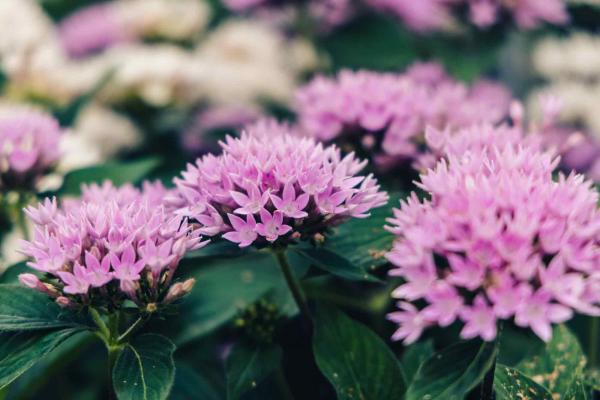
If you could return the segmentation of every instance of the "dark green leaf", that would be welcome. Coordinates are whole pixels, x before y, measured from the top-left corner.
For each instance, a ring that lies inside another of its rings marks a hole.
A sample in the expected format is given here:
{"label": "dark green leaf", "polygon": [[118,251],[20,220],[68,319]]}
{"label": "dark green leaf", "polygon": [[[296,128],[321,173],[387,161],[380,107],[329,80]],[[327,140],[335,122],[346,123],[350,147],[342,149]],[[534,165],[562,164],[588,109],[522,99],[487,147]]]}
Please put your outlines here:
{"label": "dark green leaf", "polygon": [[334,387],[340,400],[368,399],[389,400],[401,399],[406,387],[405,378],[398,360],[385,343],[374,333],[364,325],[351,319],[341,312],[331,307],[320,305],[317,310],[315,321],[315,333],[313,339],[313,349],[318,367]]}
{"label": "dark green leaf", "polygon": [[48,332],[16,332],[0,334],[0,388],[5,387],[34,365],[68,338],[81,330],[74,328],[46,333]]}
{"label": "dark green leaf", "polygon": [[227,396],[228,400],[237,400],[245,393],[253,389],[272,372],[280,366],[282,355],[281,348],[276,344],[251,346],[245,343],[239,343],[234,346],[226,362],[227,388]]}
{"label": "dark green leaf", "polygon": [[62,366],[79,356],[81,351],[94,342],[98,340],[97,336],[91,332],[87,331],[82,331],[74,334],[62,343],[30,369],[23,374],[9,386],[8,398],[13,399],[29,399],[34,398],[34,394],[42,387],[62,373]]}
{"label": "dark green leaf", "polygon": [[26,261],[24,261],[7,267],[0,277],[0,283],[14,283],[12,284],[18,283],[18,276],[22,273],[31,273],[41,277],[41,274],[26,265]]}
{"label": "dark green leaf", "polygon": [[591,388],[596,391],[600,391],[600,370],[594,369],[590,370],[584,371],[584,378],[585,384]]}
{"label": "dark green leaf", "polygon": [[554,395],[560,396],[565,394],[574,380],[581,376],[586,361],[579,343],[572,333],[563,325],[554,327],[552,340],[548,343],[543,351],[533,357],[521,362],[517,367],[520,371],[529,376],[535,381],[545,387]]}
{"label": "dark green leaf", "polygon": [[169,399],[172,400],[187,400],[195,398],[205,400],[222,400],[223,396],[219,388],[208,379],[188,366],[177,364],[177,367],[174,384]]}
{"label": "dark green leaf", "polygon": [[415,375],[421,365],[434,354],[434,350],[432,342],[429,339],[428,341],[420,342],[411,345],[405,350],[401,360],[408,384],[412,381]]}
{"label": "dark green leaf", "polygon": [[296,253],[304,257],[317,267],[339,277],[347,279],[360,281],[360,280],[377,282],[379,280],[375,277],[371,275],[364,269],[354,264],[347,259],[325,248],[303,248],[301,249],[296,249]]}
{"label": "dark green leaf", "polygon": [[83,319],[69,311],[62,309],[52,301],[45,295],[31,289],[12,284],[0,284],[0,331],[15,331],[38,330],[42,329],[72,327],[82,324]]}
{"label": "dark green leaf", "polygon": [[511,400],[518,399],[541,400],[553,400],[551,395],[547,390],[519,371],[501,364],[497,364],[494,376],[494,386],[496,394],[496,400]]}
{"label": "dark green leaf", "polygon": [[[197,269],[189,274],[197,279],[198,287],[186,299],[182,306],[186,324],[181,330],[176,341],[179,345],[202,336],[223,325],[237,315],[239,311],[253,303],[266,294],[275,290],[280,294],[279,304],[289,303],[289,294],[274,256],[268,253],[252,253],[243,257],[231,258],[192,259],[186,260],[180,270],[192,269],[195,262],[199,262]],[[294,308],[288,314],[294,314],[298,311]]]}
{"label": "dark green leaf", "polygon": [[385,230],[386,219],[392,216],[392,208],[397,207],[401,196],[393,192],[387,205],[373,210],[370,217],[365,219],[353,219],[343,224],[335,230],[335,234],[327,238],[324,247],[338,254],[342,255],[353,264],[367,271],[375,269],[387,262],[383,254],[390,249],[395,236]]}
{"label": "dark green leaf", "polygon": [[121,185],[125,183],[136,183],[140,181],[159,165],[160,161],[156,158],[148,158],[124,163],[113,162],[104,164],[97,166],[88,167],[70,172],[66,175],[62,186],[58,193],[65,195],[76,195],[80,194],[81,185],[85,183],[100,183],[106,180],[110,180],[116,185]]}
{"label": "dark green leaf", "polygon": [[144,334],[136,338],[123,349],[116,362],[113,372],[113,383],[115,392],[120,400],[161,400],[167,398],[173,384],[175,373],[173,354],[176,346],[166,337],[154,334]]}
{"label": "dark green leaf", "polygon": [[505,326],[500,336],[499,343],[498,363],[511,367],[513,367],[523,360],[530,358],[543,351],[545,344],[539,337],[529,330],[509,326]]}
{"label": "dark green leaf", "polygon": [[568,400],[587,400],[591,398],[590,391],[586,386],[584,382],[581,377],[577,377],[571,384],[567,390],[563,398],[561,399]]}
{"label": "dark green leaf", "polygon": [[481,342],[473,340],[452,345],[435,354],[427,360],[419,369],[407,392],[406,400],[455,400],[462,399],[472,389],[481,382],[485,374],[492,366],[497,353],[497,347],[496,342]]}

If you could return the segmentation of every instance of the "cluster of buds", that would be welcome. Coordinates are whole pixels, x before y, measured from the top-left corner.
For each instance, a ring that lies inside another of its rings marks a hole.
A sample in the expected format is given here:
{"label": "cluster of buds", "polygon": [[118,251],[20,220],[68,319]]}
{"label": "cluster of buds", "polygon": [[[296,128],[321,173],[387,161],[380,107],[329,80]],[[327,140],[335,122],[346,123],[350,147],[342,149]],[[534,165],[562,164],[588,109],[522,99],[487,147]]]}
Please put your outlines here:
{"label": "cluster of buds", "polygon": [[342,157],[339,149],[334,146],[325,146],[311,138],[299,137],[286,126],[271,120],[263,120],[247,128],[239,138],[228,137],[221,144],[223,152],[220,156],[207,155],[197,161],[195,165],[189,165],[180,178],[175,179],[176,190],[169,202],[178,215],[195,220],[201,225],[200,234],[212,236],[218,235],[243,247],[249,246],[284,245],[293,240],[320,237],[330,228],[350,218],[363,218],[368,216],[371,209],[384,205],[387,201],[387,194],[379,190],[379,186],[373,175],[361,176],[356,174],[366,165],[366,161],[360,161],[352,154]]}
{"label": "cluster of buds", "polygon": [[145,183],[143,189],[139,190],[129,185],[117,189],[108,182],[101,186],[95,185],[84,187],[82,199],[66,201],[59,207],[55,199],[47,199],[36,207],[30,206],[25,211],[35,227],[33,240],[22,242],[21,251],[34,260],[27,264],[44,275],[41,281],[35,274],[22,274],[19,279],[24,285],[47,294],[55,299],[58,304],[71,307],[92,306],[111,311],[120,308],[125,300],[131,300],[142,311],[151,313],[187,294],[195,283],[192,279],[181,283],[173,283],[173,276],[181,259],[187,251],[199,248],[206,244],[186,221],[168,212],[162,203],[167,191],[159,184]]}

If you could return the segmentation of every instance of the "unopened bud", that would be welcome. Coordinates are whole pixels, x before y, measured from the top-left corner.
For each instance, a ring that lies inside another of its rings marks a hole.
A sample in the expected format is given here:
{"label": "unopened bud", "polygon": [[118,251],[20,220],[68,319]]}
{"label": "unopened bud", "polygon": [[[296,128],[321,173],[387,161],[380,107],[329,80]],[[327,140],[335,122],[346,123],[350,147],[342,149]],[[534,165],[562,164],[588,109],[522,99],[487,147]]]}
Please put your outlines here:
{"label": "unopened bud", "polygon": [[52,297],[56,297],[60,295],[61,293],[56,287],[51,284],[47,283],[42,284],[44,288],[43,292],[47,293],[48,295]]}
{"label": "unopened bud", "polygon": [[300,232],[296,231],[292,233],[291,238],[295,240],[301,238],[301,236]]}
{"label": "unopened bud", "polygon": [[192,290],[196,282],[197,281],[193,278],[190,278],[188,279],[182,283],[182,290],[184,291],[184,295],[190,293]]}
{"label": "unopened bud", "polygon": [[34,289],[38,289],[38,286],[41,282],[38,277],[33,274],[29,273],[23,273],[18,276],[19,282],[23,285],[29,288]]}
{"label": "unopened bud", "polygon": [[315,242],[315,243],[320,244],[324,243],[325,239],[325,236],[320,233],[315,233],[317,234],[314,234],[313,238]]}
{"label": "unopened bud", "polygon": [[67,308],[72,306],[72,303],[67,297],[63,296],[59,296],[55,301],[59,306],[63,308]]}
{"label": "unopened bud", "polygon": [[157,307],[156,303],[148,303],[146,307],[146,312],[151,313],[153,313],[157,311]]}
{"label": "unopened bud", "polygon": [[183,284],[179,282],[174,284],[169,288],[169,289],[164,299],[164,303],[170,303],[181,297],[184,293],[183,288]]}

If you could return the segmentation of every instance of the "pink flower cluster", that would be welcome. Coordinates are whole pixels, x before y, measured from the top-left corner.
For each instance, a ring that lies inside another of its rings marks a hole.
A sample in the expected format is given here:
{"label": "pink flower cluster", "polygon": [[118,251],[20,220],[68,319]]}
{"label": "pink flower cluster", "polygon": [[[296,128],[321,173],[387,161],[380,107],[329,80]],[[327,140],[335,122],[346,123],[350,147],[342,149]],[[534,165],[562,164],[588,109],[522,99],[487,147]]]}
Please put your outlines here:
{"label": "pink flower cluster", "polygon": [[480,81],[469,87],[450,78],[438,63],[414,64],[405,74],[381,73],[362,71],[354,72],[346,70],[333,78],[318,76],[297,92],[295,104],[300,129],[306,134],[324,141],[336,141],[345,148],[349,147],[373,156],[373,161],[382,169],[389,168],[418,157],[422,151],[423,135],[427,126],[453,129],[481,122],[497,123],[507,116],[511,97],[507,89],[500,85],[487,81]]}
{"label": "pink flower cluster", "polygon": [[33,109],[16,107],[8,111],[0,113],[0,189],[21,188],[31,188],[37,179],[57,162],[60,156],[59,143],[62,131],[57,121],[49,115]]}
{"label": "pink flower cluster", "polygon": [[[256,11],[258,16],[270,20],[279,25],[282,19],[289,25],[295,23],[291,20],[298,15],[298,10],[293,8],[295,2],[291,1],[285,2],[274,0],[223,0],[224,5],[234,12],[251,12]],[[310,15],[316,22],[317,28],[322,31],[326,31],[347,21],[353,13],[352,0],[309,0],[307,9]]]}
{"label": "pink flower cluster", "polygon": [[453,15],[457,9],[468,6],[469,18],[473,24],[481,28],[485,28],[495,24],[502,18],[504,14],[511,16],[519,27],[525,29],[532,29],[545,22],[561,25],[568,21],[565,0],[523,0],[515,1],[493,0],[421,0],[417,1],[409,0],[365,0],[374,8],[393,13],[412,29],[419,32],[426,32],[444,30],[453,25]]}
{"label": "pink flower cluster", "polygon": [[420,200],[414,193],[395,210],[388,229],[398,236],[387,258],[395,267],[389,274],[403,278],[404,282],[393,293],[401,310],[389,314],[389,319],[400,324],[392,339],[411,343],[418,339],[424,329],[432,325],[447,326],[458,320],[464,323],[460,336],[467,338],[480,337],[488,341],[496,337],[498,320],[513,319],[518,326],[531,328],[545,342],[551,338],[551,324],[566,321],[576,312],[600,316],[600,214],[597,208],[598,194],[581,175],[560,175],[555,182],[551,176],[559,160],[550,153],[533,148],[509,144],[461,154],[451,154],[421,176],[418,186],[429,195],[429,200]]}
{"label": "pink flower cluster", "polygon": [[357,160],[353,153],[343,157],[336,146],[325,146],[311,138],[304,138],[294,134],[288,127],[271,120],[262,120],[246,129],[239,138],[228,137],[221,144],[223,152],[218,156],[210,154],[203,157],[184,171],[181,178],[176,178],[177,194],[169,200],[179,215],[191,218],[202,225],[200,233],[211,236],[218,235],[243,247],[251,245],[284,244],[295,239],[307,239],[326,232],[328,228],[352,217],[358,218],[367,217],[370,209],[384,205],[387,201],[387,194],[380,191],[376,180],[372,175],[362,176],[357,175],[367,162]]}
{"label": "pink flower cluster", "polygon": [[[170,302],[184,294],[178,284],[171,286],[173,275],[183,255],[189,250],[199,248],[206,244],[186,221],[168,212],[161,202],[167,193],[162,185],[146,183],[141,191],[129,185],[117,188],[106,182],[103,186],[93,185],[84,188],[81,200],[70,201],[59,207],[55,199],[47,199],[36,207],[31,206],[24,210],[35,226],[34,235],[32,241],[23,241],[21,251],[34,260],[27,265],[47,275],[47,281],[43,282],[33,274],[21,274],[20,279],[23,284],[46,293],[54,298],[62,306],[91,305],[118,308],[124,299],[130,299],[142,309],[152,313],[159,305]],[[189,281],[186,288],[191,289]]]}
{"label": "pink flower cluster", "polygon": [[73,57],[77,57],[84,56],[91,53],[105,49],[114,45],[128,41],[130,36],[126,30],[119,21],[114,3],[110,2],[109,3],[99,4],[89,6],[82,9],[69,16],[60,23],[59,28],[60,39],[66,51]]}

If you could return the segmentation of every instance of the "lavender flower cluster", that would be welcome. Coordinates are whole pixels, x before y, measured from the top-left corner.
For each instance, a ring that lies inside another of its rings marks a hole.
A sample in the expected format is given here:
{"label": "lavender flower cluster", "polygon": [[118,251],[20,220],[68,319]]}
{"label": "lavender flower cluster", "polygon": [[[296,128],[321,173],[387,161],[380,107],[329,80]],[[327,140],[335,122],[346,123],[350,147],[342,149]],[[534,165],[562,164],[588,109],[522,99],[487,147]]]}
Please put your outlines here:
{"label": "lavender flower cluster", "polygon": [[190,290],[194,280],[173,284],[173,276],[182,257],[189,250],[200,248],[206,244],[186,221],[168,212],[163,203],[166,191],[162,185],[146,183],[141,191],[129,185],[117,188],[108,182],[101,186],[93,185],[83,188],[82,199],[66,201],[59,207],[56,199],[47,199],[36,207],[30,206],[24,211],[35,225],[33,240],[22,242],[22,252],[34,260],[27,265],[45,274],[43,280],[30,273],[20,275],[20,281],[26,286],[43,292],[54,298],[58,304],[65,307],[92,306],[114,310],[121,306],[125,299],[131,300],[144,312],[154,312],[162,305],[170,303]]}
{"label": "lavender flower cluster", "polygon": [[239,138],[227,137],[221,145],[223,151],[221,155],[207,155],[190,165],[180,178],[174,179],[178,190],[170,199],[171,206],[177,209],[176,214],[195,220],[201,224],[200,233],[210,236],[218,235],[243,247],[251,245],[284,244],[297,239],[306,239],[326,233],[327,229],[351,217],[358,218],[368,217],[370,209],[384,205],[387,201],[387,193],[380,191],[377,181],[372,175],[362,176],[357,174],[366,166],[366,161],[360,161],[351,153],[343,157],[337,146],[326,146],[310,138],[300,137],[287,126],[271,120],[264,120],[246,128]]}
{"label": "lavender flower cluster", "polygon": [[483,122],[496,123],[507,117],[511,98],[509,91],[501,85],[482,80],[469,87],[450,78],[441,65],[434,63],[413,64],[404,74],[361,71],[343,71],[333,78],[318,76],[297,92],[295,107],[298,117],[300,129],[306,134],[327,142],[335,140],[345,148],[349,147],[372,156],[375,164],[384,170],[418,158],[423,154],[424,131],[427,126],[453,129]]}
{"label": "lavender flower cluster", "polygon": [[60,154],[58,144],[62,131],[57,121],[51,116],[43,112],[23,107],[10,107],[0,113],[0,189],[4,190],[13,189],[30,189],[42,175],[46,172],[58,161]]}
{"label": "lavender flower cluster", "polygon": [[531,328],[545,342],[551,338],[551,324],[566,321],[576,312],[600,316],[600,270],[600,213],[597,208],[598,194],[581,175],[560,175],[557,182],[551,177],[559,159],[551,154],[517,142],[495,145],[491,143],[487,149],[449,154],[434,167],[422,175],[418,185],[429,197],[422,201],[414,194],[395,210],[388,229],[398,236],[387,258],[395,266],[390,275],[402,277],[405,282],[394,291],[400,310],[389,314],[389,319],[400,324],[393,339],[411,343],[418,339],[424,329],[432,325],[447,326],[459,320],[465,323],[460,335],[464,338],[480,337],[491,341],[497,334],[497,321],[513,319],[518,326]]}
{"label": "lavender flower cluster", "polygon": [[560,25],[568,21],[565,0],[526,0],[514,1],[492,0],[421,0],[417,1],[407,0],[366,0],[366,2],[375,8],[392,13],[402,20],[407,26],[416,31],[423,32],[435,31],[448,29],[453,23],[452,14],[459,8],[468,7],[470,21],[480,28],[486,28],[495,24],[505,15],[510,16],[519,27],[525,29],[532,29],[545,22]]}

